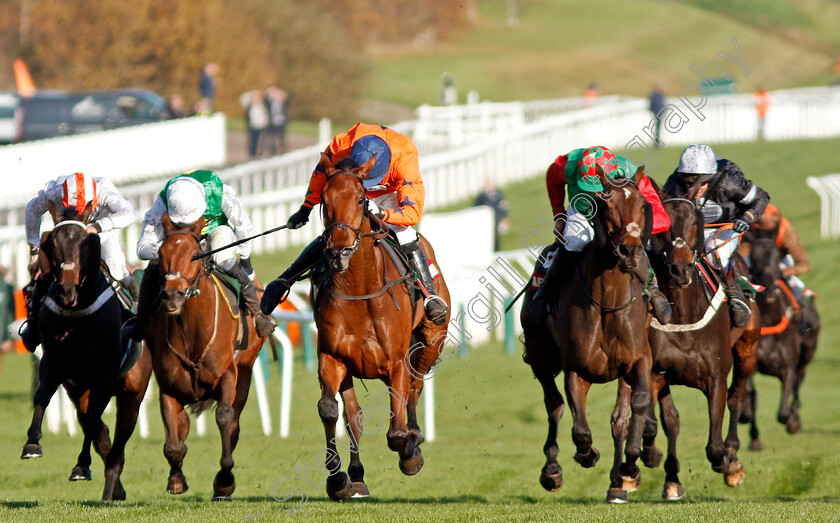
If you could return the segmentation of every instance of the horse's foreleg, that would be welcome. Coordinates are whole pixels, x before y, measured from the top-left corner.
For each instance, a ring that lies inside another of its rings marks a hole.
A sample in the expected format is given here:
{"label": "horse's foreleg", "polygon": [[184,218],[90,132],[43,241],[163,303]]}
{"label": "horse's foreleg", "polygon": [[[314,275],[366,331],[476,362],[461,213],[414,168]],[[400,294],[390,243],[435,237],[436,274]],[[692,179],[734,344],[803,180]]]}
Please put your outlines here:
{"label": "horse's foreleg", "polygon": [[[339,388],[347,373],[346,367],[327,354],[321,353],[319,357],[319,379],[321,383],[321,397],[318,403],[318,412],[324,427],[327,448],[325,459],[325,466],[329,475],[326,482],[326,490],[329,497],[336,501],[343,501],[350,498],[354,493],[353,484],[347,475],[341,469],[342,463],[336,448],[336,424],[339,418],[338,405],[336,398]],[[358,445],[358,440],[353,440],[350,445]]]}
{"label": "horse's foreleg", "polygon": [[557,442],[557,435],[558,425],[564,411],[564,400],[557,387],[554,376],[550,374],[536,375],[543,389],[545,406],[548,416],[548,435],[543,449],[546,457],[546,462],[540,474],[540,483],[547,491],[555,491],[561,488],[563,484],[562,477],[562,468],[557,459],[559,448]]}
{"label": "horse's foreleg", "polygon": [[364,468],[360,459],[360,439],[365,428],[362,411],[358,403],[353,386],[352,376],[347,375],[340,385],[340,391],[344,406],[344,420],[345,424],[354,444],[350,449],[350,461],[347,472],[352,483],[354,492],[353,497],[369,497],[369,490],[364,481]]}
{"label": "horse's foreleg", "polygon": [[591,384],[580,377],[574,371],[566,371],[565,376],[565,387],[566,395],[573,417],[572,439],[576,447],[575,460],[585,468],[590,468],[596,464],[600,456],[599,451],[592,446],[592,440],[591,431],[588,425],[585,412],[586,404],[586,397]]}
{"label": "horse's foreleg", "polygon": [[734,450],[725,448],[722,435],[722,428],[726,407],[726,374],[713,379],[708,391],[706,391],[709,416],[709,435],[706,450],[707,458],[716,472],[723,472],[729,468],[732,463],[738,461]]}
{"label": "horse's foreleg", "polygon": [[632,414],[630,420],[627,443],[625,450],[626,464],[636,469],[635,461],[640,457],[642,436],[646,419],[646,412],[651,404],[650,381],[651,362],[649,357],[641,357],[625,378],[631,389],[630,405]]}
{"label": "horse's foreleg", "polygon": [[27,441],[23,448],[21,455],[21,459],[25,459],[41,457],[43,454],[39,441],[42,436],[41,428],[45,410],[56,391],[60,385],[60,377],[55,371],[50,369],[46,354],[39,365],[39,381],[37,389],[34,395],[33,402],[34,407],[32,420],[29,428],[27,432]]}
{"label": "horse's foreleg", "polygon": [[215,414],[216,421],[220,432],[222,445],[222,456],[220,460],[220,469],[214,478],[212,500],[230,500],[232,494],[235,490],[235,478],[232,470],[234,463],[232,456],[233,448],[232,440],[235,417],[235,410],[233,405],[236,394],[237,373],[235,367],[230,367],[222,376],[215,389],[219,391],[218,403]]}
{"label": "horse's foreleg", "polygon": [[240,432],[240,416],[248,398],[252,377],[253,370],[251,366],[253,362],[249,365],[239,365],[238,370],[236,384],[236,395],[233,402],[234,416],[232,432],[232,450],[235,450],[238,443]]}
{"label": "horse's foreleg", "polygon": [[109,384],[105,383],[98,385],[80,398],[76,403],[79,421],[84,433],[84,442],[77,460],[77,464],[71,472],[69,479],[73,481],[80,480],[91,480],[91,475],[90,469],[91,461],[90,447],[93,442],[96,451],[104,459],[111,446],[108,429],[102,421],[101,416],[111,396],[107,393],[111,390]]}
{"label": "horse's foreleg", "polygon": [[651,394],[651,402],[647,410],[645,424],[643,432],[643,445],[641,458],[646,467],[651,468],[655,468],[659,466],[662,457],[662,453],[655,445],[655,439],[657,435],[657,421],[655,407],[662,389],[668,385],[663,375],[656,373],[652,373],[650,378]]}
{"label": "horse's foreleg", "polygon": [[622,452],[624,444],[627,439],[631,413],[631,389],[624,379],[619,379],[616,403],[611,416],[611,429],[614,445],[614,461],[610,473],[610,487],[608,491],[606,501],[612,503],[627,503],[627,492],[635,491],[638,487],[640,480],[638,466],[635,471],[622,469]]}
{"label": "horse's foreleg", "polygon": [[105,486],[103,492],[103,500],[126,500],[126,494],[120,480],[120,476],[123,469],[125,458],[125,447],[135,428],[140,406],[143,400],[152,371],[150,351],[146,350],[142,352],[140,358],[126,377],[116,397],[116,421],[114,438],[112,446],[105,459]]}
{"label": "horse's foreleg", "polygon": [[677,452],[677,440],[680,428],[679,414],[673,402],[669,386],[666,382],[658,394],[659,400],[662,427],[666,434],[668,442],[667,455],[664,465],[666,475],[662,493],[663,500],[680,500],[684,495],[684,491],[681,485],[678,475],[680,468]]}
{"label": "horse's foreleg", "polygon": [[183,460],[187,452],[187,447],[181,438],[181,417],[186,415],[183,405],[175,398],[161,391],[160,396],[160,403],[165,432],[164,454],[170,466],[170,472],[166,490],[171,494],[181,494],[187,491],[189,487],[182,471]]}

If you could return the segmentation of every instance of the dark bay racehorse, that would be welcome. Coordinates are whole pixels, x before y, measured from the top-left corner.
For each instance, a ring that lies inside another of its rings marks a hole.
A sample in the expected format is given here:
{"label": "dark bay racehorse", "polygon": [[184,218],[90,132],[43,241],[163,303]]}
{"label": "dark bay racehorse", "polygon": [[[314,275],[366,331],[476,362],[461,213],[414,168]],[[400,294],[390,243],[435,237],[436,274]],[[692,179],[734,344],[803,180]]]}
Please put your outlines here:
{"label": "dark bay racehorse", "polygon": [[[43,415],[50,400],[60,385],[64,385],[77,409],[78,418],[84,432],[84,442],[76,464],[71,473],[70,480],[91,480],[91,443],[104,462],[106,483],[103,494],[105,500],[124,500],[126,496],[120,480],[124,462],[124,448],[135,427],[138,411],[151,374],[151,358],[144,352],[123,380],[118,377],[123,354],[120,345],[121,306],[100,268],[101,252],[98,234],[86,232],[86,223],[92,209],[90,203],[81,214],[74,209],[57,210],[50,204],[50,212],[56,225],[42,243],[39,258],[41,278],[50,278],[53,282],[40,311],[39,323],[43,352],[39,368],[39,384],[34,397],[34,413],[21,458],[25,459],[43,456],[40,444]],[[110,397],[117,395],[117,425],[113,446],[110,441],[108,428],[100,419]]]}
{"label": "dark bay racehorse", "polygon": [[[799,391],[805,374],[805,368],[814,356],[819,330],[819,317],[813,299],[803,306],[798,302],[782,276],[780,266],[781,253],[776,243],[776,231],[772,231],[767,235],[751,235],[750,242],[751,273],[756,282],[765,287],[764,292],[759,293],[757,301],[761,311],[762,321],[761,335],[758,353],[758,369],[760,373],[777,377],[782,383],[781,399],[777,415],[778,421],[786,426],[786,430],[793,435],[801,430]],[[749,401],[745,406],[742,420],[750,423],[751,442],[750,449],[759,451],[762,447],[756,422],[757,392],[750,382]]]}
{"label": "dark bay racehorse", "polygon": [[[650,403],[649,385],[651,365],[651,355],[646,332],[647,309],[642,294],[641,284],[633,274],[643,255],[643,246],[652,226],[650,208],[637,187],[645,169],[640,168],[632,180],[607,180],[599,166],[598,175],[605,190],[593,204],[596,210],[594,216],[595,240],[579,255],[567,252],[561,247],[547,274],[548,295],[553,308],[544,326],[533,318],[529,305],[532,291],[527,292],[521,315],[525,336],[525,359],[542,386],[549,419],[548,437],[544,447],[546,462],[539,479],[546,490],[558,490],[562,485],[562,470],[557,460],[556,427],[562,415],[564,403],[553,378],[564,371],[566,393],[574,419],[572,438],[577,449],[574,459],[584,467],[593,467],[599,459],[599,451],[592,446],[592,437],[586,418],[586,396],[591,383],[604,383],[618,379],[628,386],[620,387],[616,410],[612,417],[613,441],[627,441],[624,464],[618,446],[610,475],[611,483],[607,495],[607,502],[626,502],[626,491],[634,490],[640,481],[640,472],[635,462],[640,456],[645,415]],[[628,396],[632,415],[625,416],[619,408]]]}
{"label": "dark bay racehorse", "polygon": [[239,438],[239,418],[249,392],[252,366],[265,339],[257,337],[252,317],[247,317],[247,331],[240,334],[247,343],[235,354],[241,321],[234,317],[220,288],[214,281],[208,260],[194,262],[193,257],[201,251],[200,232],[204,225],[203,217],[195,224],[181,228],[174,226],[165,214],[163,223],[165,237],[159,251],[158,269],[164,285],[160,293],[161,303],[148,321],[146,339],[151,351],[155,375],[160,388],[160,403],[166,434],[164,453],[171,467],[167,487],[169,494],[181,494],[189,488],[181,469],[187,449],[185,441],[189,432],[190,420],[183,406],[194,405],[194,412],[199,413],[209,407],[212,401],[217,402],[215,417],[221,434],[222,448],[221,469],[214,478],[212,499],[229,499],[235,489],[232,454]]}
{"label": "dark bay racehorse", "polygon": [[[381,400],[390,406],[390,425],[386,436],[389,448],[398,453],[400,470],[407,475],[415,475],[424,464],[419,446],[424,440],[417,421],[416,406],[424,384],[424,376],[437,361],[445,341],[447,322],[438,326],[425,316],[423,306],[414,307],[408,290],[403,281],[414,282],[414,278],[401,274],[376,242],[385,241],[387,226],[367,211],[367,196],[362,181],[375,163],[375,157],[360,167],[339,162],[338,168],[323,154],[320,164],[328,177],[322,193],[326,266],[326,282],[317,302],[314,285],[312,292],[318,336],[318,357],[321,392],[318,411],[324,426],[328,451],[325,464],[329,472],[325,488],[331,499],[339,500],[368,495],[358,445],[364,427],[370,432],[371,420],[365,423],[353,387],[353,379],[379,379],[387,385],[388,397]],[[335,433],[339,414],[336,396],[339,392],[343,398],[351,443],[351,456],[347,474],[341,471],[341,460],[336,450]],[[449,293],[441,276],[435,279],[435,292],[448,303]],[[435,263],[434,251],[422,235],[420,243],[428,259]]]}
{"label": "dark bay racehorse", "polygon": [[[672,304],[673,313],[672,322],[662,326],[655,318],[651,320],[649,338],[653,360],[652,389],[654,402],[659,399],[663,428],[668,436],[668,454],[665,464],[666,478],[661,497],[667,500],[679,499],[685,494],[678,477],[679,463],[676,452],[676,442],[680,427],[678,414],[670,394],[670,385],[677,384],[699,389],[707,397],[709,412],[709,437],[705,451],[714,471],[723,473],[728,486],[738,486],[744,479],[744,469],[737,457],[739,445],[737,431],[739,408],[745,393],[746,380],[754,373],[758,339],[758,316],[756,304],[752,302],[753,316],[745,327],[735,328],[731,325],[728,309],[724,302],[724,288],[719,284],[716,292],[709,297],[704,290],[704,280],[714,273],[707,268],[699,269],[704,250],[703,214],[696,209],[691,194],[685,198],[670,198],[663,194],[663,204],[671,219],[670,230],[651,237],[651,263],[657,275],[660,288]],[[655,448],[656,420],[652,403],[645,429],[643,459],[647,466],[657,467],[662,453]],[[730,408],[729,432],[724,443],[722,429],[727,402]],[[734,363],[733,385],[727,391],[727,380]]]}

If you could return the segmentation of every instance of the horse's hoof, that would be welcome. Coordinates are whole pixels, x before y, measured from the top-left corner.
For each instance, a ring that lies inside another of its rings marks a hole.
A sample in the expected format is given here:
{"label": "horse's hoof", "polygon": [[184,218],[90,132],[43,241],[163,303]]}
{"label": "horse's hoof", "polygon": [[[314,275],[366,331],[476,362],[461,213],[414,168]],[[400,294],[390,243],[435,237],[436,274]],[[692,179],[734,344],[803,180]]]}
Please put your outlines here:
{"label": "horse's hoof", "polygon": [[685,493],[682,487],[679,483],[666,481],[663,488],[662,492],[662,496],[663,500],[670,501],[674,501],[679,500],[683,498]]}
{"label": "horse's hoof", "polygon": [[786,429],[789,434],[795,434],[801,431],[801,420],[794,417],[790,417],[786,423]]}
{"label": "horse's hoof", "polygon": [[235,490],[236,487],[234,475],[229,471],[219,471],[215,477],[213,483],[213,491],[212,500],[230,500],[232,494]]}
{"label": "horse's hoof", "polygon": [[724,475],[724,479],[727,486],[732,487],[738,487],[744,480],[746,474],[740,461],[736,461],[731,463]]}
{"label": "horse's hoof", "polygon": [[751,440],[748,446],[748,450],[753,451],[760,451],[764,449],[763,445],[759,439],[754,439],[752,440]]}
{"label": "horse's hoof", "polygon": [[424,462],[423,456],[418,449],[418,453],[416,457],[408,459],[399,459],[399,465],[400,471],[405,475],[412,476],[418,473],[422,469]]}
{"label": "horse's hoof", "polygon": [[607,493],[606,499],[606,503],[623,504],[629,503],[628,502],[627,492],[619,488],[610,488]]}
{"label": "horse's hoof", "polygon": [[[354,493],[354,486],[352,482],[346,474],[340,471],[337,475],[329,478],[326,483],[326,491],[331,500],[338,501],[344,501],[351,498]],[[339,489],[331,488],[330,480],[334,478],[338,478],[338,482],[343,482]]]}
{"label": "horse's hoof", "polygon": [[599,460],[600,454],[597,448],[592,447],[588,453],[584,455],[582,455],[576,452],[573,459],[585,468],[589,468],[594,467],[598,460]]}
{"label": "horse's hoof", "polygon": [[32,444],[26,444],[23,448],[21,459],[39,458],[43,456],[42,448],[39,444],[36,443]]}
{"label": "horse's hoof", "polygon": [[540,483],[544,489],[551,492],[559,490],[563,486],[562,471],[561,469],[558,473],[549,474],[543,469],[540,475],[539,479]]}
{"label": "horse's hoof", "polygon": [[170,477],[167,486],[167,492],[174,495],[184,494],[189,488],[185,478],[182,473],[178,475]]}
{"label": "horse's hoof", "polygon": [[352,498],[365,498],[370,496],[369,490],[367,486],[364,482],[360,481],[352,482],[353,489],[353,493]]}
{"label": "horse's hoof", "polygon": [[76,466],[71,472],[69,479],[71,481],[91,481],[92,477],[90,469],[81,467],[82,466]]}
{"label": "horse's hoof", "polygon": [[628,492],[633,492],[637,490],[641,483],[640,471],[639,473],[638,469],[634,476],[629,476],[621,475],[622,485],[621,490]]}
{"label": "horse's hoof", "polygon": [[662,451],[654,446],[643,448],[641,458],[643,463],[646,467],[651,468],[655,468],[659,467],[663,455]]}

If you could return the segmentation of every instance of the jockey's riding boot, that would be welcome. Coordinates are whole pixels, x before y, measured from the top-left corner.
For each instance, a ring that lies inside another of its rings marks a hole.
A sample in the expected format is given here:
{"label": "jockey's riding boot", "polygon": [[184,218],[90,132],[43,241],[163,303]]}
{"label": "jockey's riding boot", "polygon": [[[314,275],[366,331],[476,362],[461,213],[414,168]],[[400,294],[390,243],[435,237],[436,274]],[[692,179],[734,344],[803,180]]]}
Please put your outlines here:
{"label": "jockey's riding boot", "polygon": [[41,342],[41,338],[38,320],[40,311],[50,283],[43,277],[39,277],[35,279],[31,296],[27,305],[27,313],[26,328],[20,332],[22,342],[29,352],[34,352]]}
{"label": "jockey's riding boot", "polygon": [[751,311],[743,291],[738,284],[737,280],[738,276],[733,268],[723,275],[722,282],[724,285],[725,294],[727,298],[730,315],[733,326],[737,328],[744,327],[750,319],[751,315]]}
{"label": "jockey's riding boot", "polygon": [[648,263],[640,263],[634,273],[643,284],[644,292],[648,297],[653,314],[659,323],[664,325],[671,322],[672,314],[672,309],[670,303],[659,288],[655,274],[652,268],[650,268]]}
{"label": "jockey's riding boot", "polygon": [[546,289],[545,279],[543,278],[529,303],[529,311],[532,317],[538,324],[542,324],[548,312],[547,310],[546,297],[547,292]]}
{"label": "jockey's riding boot", "polygon": [[121,333],[124,338],[128,338],[138,342],[144,340],[146,324],[156,297],[159,292],[161,287],[160,278],[156,263],[150,263],[143,272],[143,276],[140,284],[137,302],[136,314],[132,317],[123,325]]}
{"label": "jockey's riding boot", "polygon": [[233,267],[228,271],[226,271],[228,275],[235,277],[241,285],[241,298],[245,305],[253,316],[258,336],[263,338],[271,334],[274,330],[277,324],[270,316],[264,315],[260,309],[260,301],[256,294],[256,290],[253,283],[239,263],[234,263]]}
{"label": "jockey's riding boot", "polygon": [[448,312],[448,306],[442,298],[436,295],[434,288],[434,280],[429,267],[428,261],[424,253],[420,247],[418,241],[414,241],[401,245],[409,259],[411,265],[415,272],[419,275],[421,283],[427,291],[429,295],[424,302],[424,308],[427,316],[437,325],[442,325],[446,320],[446,316]]}
{"label": "jockey's riding boot", "polygon": [[322,236],[319,236],[308,244],[294,262],[281,274],[266,286],[260,305],[263,312],[269,315],[278,304],[285,301],[292,285],[300,275],[321,261],[326,245]]}

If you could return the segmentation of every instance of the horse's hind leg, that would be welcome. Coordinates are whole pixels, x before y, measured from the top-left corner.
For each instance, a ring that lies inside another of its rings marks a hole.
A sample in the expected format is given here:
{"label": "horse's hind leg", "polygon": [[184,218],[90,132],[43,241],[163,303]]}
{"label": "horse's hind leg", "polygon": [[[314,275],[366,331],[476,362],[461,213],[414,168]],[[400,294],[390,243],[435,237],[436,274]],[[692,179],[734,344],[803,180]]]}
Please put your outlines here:
{"label": "horse's hind leg", "polygon": [[[752,306],[753,314],[743,334],[736,342],[733,348],[733,355],[732,380],[728,392],[728,404],[730,412],[729,430],[725,442],[726,448],[735,454],[740,447],[740,441],[738,435],[738,425],[742,406],[746,397],[747,384],[756,370],[758,345],[758,334],[760,329],[757,323],[758,316],[757,307]],[[752,411],[753,419],[755,419],[756,411]]]}
{"label": "horse's hind leg", "polygon": [[557,387],[554,376],[550,374],[540,374],[536,376],[543,389],[545,406],[548,416],[548,434],[543,448],[546,458],[546,462],[540,473],[540,483],[547,491],[557,491],[563,486],[562,473],[562,468],[557,460],[559,449],[557,442],[557,435],[558,425],[564,411],[564,400]]}
{"label": "horse's hind leg", "polygon": [[220,460],[220,469],[214,478],[212,500],[230,500],[232,494],[235,490],[235,478],[232,470],[234,463],[232,456],[233,449],[232,440],[235,417],[235,411],[233,404],[236,394],[236,387],[237,375],[235,367],[231,367],[223,374],[216,387],[219,392],[218,403],[215,414],[216,421],[220,432],[222,444],[222,456]]}
{"label": "horse's hind leg", "polygon": [[605,500],[609,503],[627,503],[627,493],[637,490],[640,480],[640,475],[637,467],[634,475],[632,471],[626,476],[622,470],[622,453],[624,444],[627,440],[631,414],[630,404],[631,400],[631,388],[623,379],[619,379],[616,404],[611,416],[611,429],[614,445],[614,459],[610,474],[610,487]]}
{"label": "horse's hind leg", "polygon": [[420,471],[424,463],[422,453],[419,447],[420,440],[417,435],[410,432],[406,419],[406,407],[409,400],[410,378],[409,371],[401,360],[392,363],[387,391],[390,399],[391,422],[386,437],[389,448],[399,454],[399,466],[402,473],[406,475],[415,475]]}
{"label": "horse's hind leg", "polygon": [[777,418],[778,422],[785,425],[789,433],[793,434],[799,430],[799,422],[798,418],[794,418],[791,405],[791,400],[796,381],[797,376],[795,367],[790,367],[785,370],[781,378],[782,388],[782,393]]}
{"label": "horse's hind leg", "polygon": [[[69,480],[74,481],[85,480],[89,481],[92,477],[90,468],[91,462],[90,448],[92,443],[97,453],[104,459],[111,447],[108,427],[100,419],[91,421],[95,425],[99,425],[99,430],[92,429],[96,435],[92,438],[88,435],[88,431],[85,431],[82,449],[77,459],[77,463],[70,473]],[[75,391],[70,393],[77,412],[77,416],[80,426],[85,427],[86,423],[91,423],[87,417],[90,407],[90,392],[86,392],[77,398]]]}
{"label": "horse's hind leg", "polygon": [[32,420],[27,433],[27,441],[23,448],[21,455],[21,459],[25,459],[41,457],[43,454],[39,441],[42,436],[41,428],[45,410],[60,384],[60,378],[56,372],[50,369],[50,363],[46,354],[42,359],[39,368],[39,384],[34,396],[33,402],[34,406]]}
{"label": "horse's hind leg", "polygon": [[677,442],[680,426],[679,414],[673,402],[669,387],[666,383],[659,393],[659,401],[662,427],[666,434],[668,442],[667,456],[664,465],[666,475],[662,493],[662,498],[669,501],[678,500],[685,495],[678,476],[680,467],[677,455]]}
{"label": "horse's hind leg", "polygon": [[574,371],[566,371],[565,376],[565,387],[566,395],[573,417],[572,439],[576,447],[574,458],[580,465],[586,468],[594,467],[600,456],[599,451],[592,446],[592,435],[586,417],[586,396],[591,384],[581,378]]}
{"label": "horse's hind leg", "polygon": [[364,427],[363,414],[358,403],[353,386],[352,376],[347,375],[341,383],[340,391],[344,405],[344,421],[352,440],[356,443],[350,447],[350,461],[347,472],[353,485],[353,497],[369,497],[369,490],[364,481],[364,468],[360,459],[359,446]]}
{"label": "horse's hind leg", "polygon": [[752,378],[746,383],[746,397],[744,401],[748,406],[749,410],[748,416],[745,414],[741,416],[742,421],[745,419],[750,425],[750,436],[751,440],[747,449],[754,451],[758,451],[763,450],[763,445],[760,440],[757,424],[757,412],[758,402],[757,393]]}
{"label": "horse's hind leg", "polygon": [[164,454],[170,466],[170,472],[166,490],[171,494],[181,494],[187,491],[189,487],[182,471],[183,460],[187,451],[187,447],[181,438],[182,432],[183,418],[187,418],[183,405],[175,398],[161,391],[160,396],[161,411],[164,423],[165,435]]}
{"label": "horse's hind leg", "polygon": [[645,424],[643,434],[643,445],[641,458],[645,466],[649,468],[655,468],[659,466],[662,458],[662,452],[655,445],[655,439],[657,435],[657,420],[655,410],[655,406],[662,390],[667,384],[663,375],[651,373],[651,402],[647,410]]}
{"label": "horse's hind leg", "polygon": [[[329,474],[326,483],[326,491],[329,497],[336,501],[343,501],[349,499],[354,493],[353,484],[349,477],[341,469],[341,460],[336,448],[335,431],[339,417],[337,395],[341,383],[347,374],[346,367],[338,362],[330,355],[321,352],[319,356],[319,380],[321,384],[321,397],[318,403],[318,412],[324,428],[327,447],[325,461],[325,466]],[[354,440],[351,444],[358,445],[358,441]]]}

